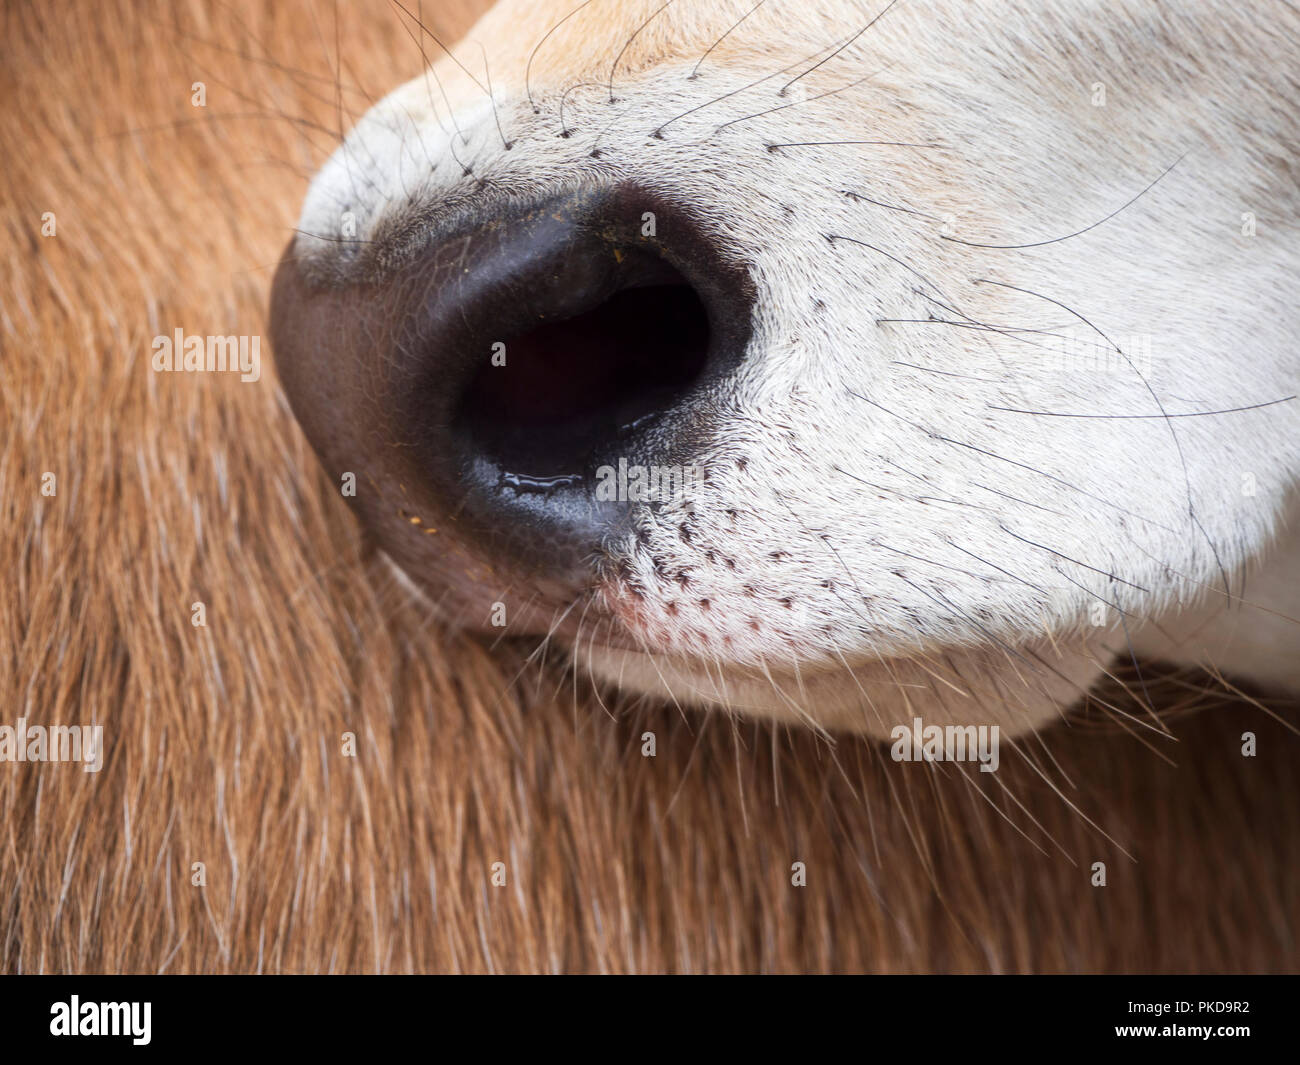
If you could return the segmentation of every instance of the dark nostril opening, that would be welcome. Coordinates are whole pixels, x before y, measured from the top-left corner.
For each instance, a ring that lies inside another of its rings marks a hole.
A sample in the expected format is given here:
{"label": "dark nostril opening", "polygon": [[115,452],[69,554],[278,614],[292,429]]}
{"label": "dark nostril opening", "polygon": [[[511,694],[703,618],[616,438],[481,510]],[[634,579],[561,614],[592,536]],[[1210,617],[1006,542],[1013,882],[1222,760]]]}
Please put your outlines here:
{"label": "dark nostril opening", "polygon": [[505,343],[505,365],[482,364],[461,400],[452,429],[467,445],[505,471],[533,476],[580,475],[592,456],[653,416],[673,407],[698,379],[707,361],[710,337],[708,315],[700,296],[681,274],[665,263],[654,283],[620,289],[592,309],[562,320],[545,322]]}
{"label": "dark nostril opening", "polygon": [[275,354],[286,393],[301,424],[332,475],[358,485],[351,501],[376,539],[407,573],[436,575],[454,569],[457,582],[488,579],[465,560],[486,560],[567,588],[583,588],[606,537],[626,531],[644,500],[606,493],[608,469],[687,467],[705,460],[714,446],[750,339],[757,292],[744,253],[683,203],[631,184],[523,198],[487,189],[472,190],[466,204],[443,205],[432,216],[414,215],[349,258],[295,247],[277,272],[271,319]]}

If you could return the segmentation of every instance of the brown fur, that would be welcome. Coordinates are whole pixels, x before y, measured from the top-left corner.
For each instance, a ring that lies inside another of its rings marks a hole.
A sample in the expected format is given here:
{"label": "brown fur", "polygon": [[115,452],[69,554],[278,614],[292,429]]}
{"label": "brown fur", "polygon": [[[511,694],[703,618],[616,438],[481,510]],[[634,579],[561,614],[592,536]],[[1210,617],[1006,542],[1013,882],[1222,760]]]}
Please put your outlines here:
{"label": "brown fur", "polygon": [[[595,694],[521,667],[519,651],[477,645],[438,630],[366,554],[357,526],[314,460],[278,392],[268,357],[261,384],[149,371],[149,340],[158,332],[263,333],[268,282],[310,175],[337,130],[333,5],[244,2],[13,6],[6,13],[0,80],[5,252],[0,270],[0,494],[6,521],[0,552],[0,722],[105,723],[105,769],[0,764],[0,963],[6,971],[151,971],[1294,970],[1300,966],[1300,796],[1293,709],[1237,700],[1179,715],[1177,707],[1215,701],[1178,676],[1156,689],[1177,743],[1139,724],[1079,715],[1004,756],[995,780],[951,767],[895,766],[881,747],[646,705],[603,707]],[[420,68],[420,54],[389,4],[339,5],[343,122]],[[424,20],[449,36],[465,31],[471,13],[442,2]],[[1259,757],[1240,757],[1240,734],[1258,732]],[[207,82],[208,109],[190,107],[190,84]],[[1090,886],[1091,862],[1107,862],[1109,886]],[[359,758],[340,757],[343,732],[358,734]],[[489,864],[507,863],[508,886],[490,886]],[[58,236],[40,237],[41,212],[56,212]],[[807,863],[808,887],[791,887],[792,862]],[[658,757],[642,758],[640,735],[657,733]],[[191,603],[206,602],[207,628],[190,625]],[[44,471],[58,475],[57,497],[40,496]],[[206,863],[207,887],[190,886],[194,861]]]}

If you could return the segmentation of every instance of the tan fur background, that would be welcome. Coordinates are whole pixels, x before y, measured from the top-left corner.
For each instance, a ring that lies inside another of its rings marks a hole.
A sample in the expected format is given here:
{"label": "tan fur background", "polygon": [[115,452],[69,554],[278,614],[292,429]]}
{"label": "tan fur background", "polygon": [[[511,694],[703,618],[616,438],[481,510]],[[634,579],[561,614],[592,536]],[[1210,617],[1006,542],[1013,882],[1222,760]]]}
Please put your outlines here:
{"label": "tan fur background", "polygon": [[[522,652],[452,638],[409,604],[365,547],[335,488],[319,471],[278,391],[267,351],[262,382],[150,372],[150,341],[156,333],[264,334],[267,287],[310,175],[350,117],[420,68],[420,52],[391,5],[325,2],[9,4],[0,36],[0,205],[4,229],[0,306],[0,723],[104,724],[106,767],[0,764],[0,963],[6,971],[67,971],[1296,970],[1300,964],[1300,801],[1295,706],[1217,698],[1204,678],[1148,678],[1161,715],[1130,705],[1131,721],[1091,709],[1009,753],[996,776],[890,763],[885,749],[654,706],[616,706],[562,683],[554,668],[521,670]],[[460,4],[424,3],[428,26],[454,37],[471,21]],[[1241,732],[1258,733],[1259,757],[1241,757]],[[507,863],[507,887],[490,886],[491,862]],[[207,108],[190,106],[192,82],[206,82]],[[642,758],[640,735],[656,732],[658,757]],[[1107,863],[1108,886],[1090,886],[1092,862]],[[344,732],[357,733],[359,757],[340,755]],[[794,861],[807,864],[807,887],[790,886]],[[190,625],[193,602],[206,603],[207,628]],[[206,863],[207,887],[191,886],[192,862]],[[57,496],[40,495],[42,473],[56,473]],[[56,214],[57,236],[39,235],[45,211]]]}

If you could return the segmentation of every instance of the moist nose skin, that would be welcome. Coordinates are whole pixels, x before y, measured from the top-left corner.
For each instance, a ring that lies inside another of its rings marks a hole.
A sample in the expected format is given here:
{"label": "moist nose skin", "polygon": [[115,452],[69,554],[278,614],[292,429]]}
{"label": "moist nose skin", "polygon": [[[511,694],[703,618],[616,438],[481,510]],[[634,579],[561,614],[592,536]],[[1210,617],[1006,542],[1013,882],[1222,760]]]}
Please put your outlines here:
{"label": "moist nose skin", "polygon": [[352,471],[359,487],[351,501],[372,533],[408,573],[437,572],[452,540],[458,552],[486,559],[525,576],[577,590],[590,580],[594,556],[605,538],[626,529],[632,501],[596,491],[603,470],[695,466],[716,432],[715,413],[749,341],[754,298],[750,275],[740,257],[683,209],[636,188],[622,187],[501,205],[445,223],[413,228],[399,249],[369,249],[343,273],[299,261],[292,246],[278,269],[272,296],[271,332],[278,370],[295,414],[328,471],[338,476]]}

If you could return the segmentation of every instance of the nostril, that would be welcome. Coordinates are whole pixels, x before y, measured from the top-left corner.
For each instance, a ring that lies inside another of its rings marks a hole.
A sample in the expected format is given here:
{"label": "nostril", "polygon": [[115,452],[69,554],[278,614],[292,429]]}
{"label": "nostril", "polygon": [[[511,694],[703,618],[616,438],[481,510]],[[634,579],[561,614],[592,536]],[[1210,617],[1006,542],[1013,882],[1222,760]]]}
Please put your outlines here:
{"label": "nostril", "polygon": [[532,198],[481,190],[393,225],[348,257],[331,247],[295,246],[276,273],[271,322],[277,365],[294,413],[332,475],[358,487],[348,498],[384,550],[408,573],[470,580],[472,557],[571,588],[581,586],[604,538],[627,525],[631,502],[597,493],[603,468],[694,466],[718,440],[751,333],[757,291],[743,253],[686,205],[631,185],[587,188]]}
{"label": "nostril", "polygon": [[455,414],[453,431],[466,447],[481,454],[505,472],[535,476],[581,475],[593,456],[652,417],[673,407],[698,379],[707,362],[710,334],[707,311],[698,293],[678,271],[663,263],[652,282],[619,289],[590,309],[558,321],[545,321],[504,343],[504,364],[485,362],[476,373]]}

